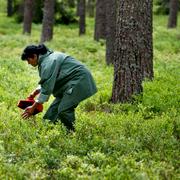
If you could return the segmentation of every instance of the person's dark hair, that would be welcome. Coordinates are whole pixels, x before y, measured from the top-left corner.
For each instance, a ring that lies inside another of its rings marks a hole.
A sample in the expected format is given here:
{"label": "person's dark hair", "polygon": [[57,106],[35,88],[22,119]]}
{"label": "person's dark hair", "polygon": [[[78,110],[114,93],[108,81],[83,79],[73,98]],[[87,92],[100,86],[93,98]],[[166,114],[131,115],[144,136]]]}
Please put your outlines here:
{"label": "person's dark hair", "polygon": [[24,50],[21,56],[22,61],[23,60],[27,60],[29,57],[33,57],[34,54],[38,55],[37,56],[41,55],[46,54],[49,49],[43,44],[41,44],[37,46],[35,45],[28,45]]}

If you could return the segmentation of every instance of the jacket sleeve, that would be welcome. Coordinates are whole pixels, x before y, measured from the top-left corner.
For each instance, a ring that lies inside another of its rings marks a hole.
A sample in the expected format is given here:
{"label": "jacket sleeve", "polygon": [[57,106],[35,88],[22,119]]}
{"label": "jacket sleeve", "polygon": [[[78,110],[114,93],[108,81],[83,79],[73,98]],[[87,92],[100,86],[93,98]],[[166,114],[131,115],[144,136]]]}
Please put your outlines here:
{"label": "jacket sleeve", "polygon": [[47,102],[49,98],[53,91],[56,81],[57,76],[59,71],[59,66],[58,68],[57,61],[55,60],[48,63],[49,64],[42,65],[41,69],[40,78],[41,78],[39,82],[39,83],[41,86],[41,90],[39,95],[37,99],[37,102],[42,103]]}

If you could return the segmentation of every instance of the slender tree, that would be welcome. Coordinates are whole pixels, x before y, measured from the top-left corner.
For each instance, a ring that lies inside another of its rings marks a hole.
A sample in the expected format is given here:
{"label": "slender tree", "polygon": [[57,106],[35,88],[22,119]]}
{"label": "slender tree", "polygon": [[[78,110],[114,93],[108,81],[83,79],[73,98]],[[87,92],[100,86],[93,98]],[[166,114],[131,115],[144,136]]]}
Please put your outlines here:
{"label": "slender tree", "polygon": [[24,11],[23,26],[23,33],[25,34],[29,34],[31,33],[31,29],[33,16],[33,0],[25,0],[24,3]]}
{"label": "slender tree", "polygon": [[50,41],[53,37],[53,29],[54,21],[55,5],[55,0],[46,0],[44,1],[43,18],[42,26],[41,43],[42,43],[46,41]]}
{"label": "slender tree", "polygon": [[134,0],[132,3],[132,0],[117,0],[116,4],[117,8],[116,32],[115,50],[114,73],[114,80],[112,93],[112,97],[111,99],[113,103],[122,102],[127,102],[132,101],[134,95],[139,94],[143,91],[142,85],[141,58],[141,52],[142,46],[144,46],[143,42],[144,40],[144,36],[142,36],[142,31],[145,31],[143,24],[143,20],[142,12],[145,16],[146,13],[143,4],[144,0]]}
{"label": "slender tree", "polygon": [[94,38],[97,42],[100,39],[105,39],[106,37],[106,4],[105,6],[106,2],[103,0],[97,0],[96,3],[96,9],[95,24]]}
{"label": "slender tree", "polygon": [[177,22],[178,8],[179,3],[178,0],[170,0],[170,10],[168,22],[168,28],[175,28],[177,26]]}
{"label": "slender tree", "polygon": [[106,0],[106,24],[107,22],[106,27],[106,61],[107,65],[112,64],[114,61],[114,52],[115,38],[115,34],[116,28],[115,30],[116,22],[116,0]]}
{"label": "slender tree", "polygon": [[81,35],[85,34],[85,25],[86,27],[85,22],[85,9],[86,5],[85,0],[80,0],[79,5],[79,35]]}
{"label": "slender tree", "polygon": [[7,0],[7,16],[10,17],[13,15],[13,0]]}

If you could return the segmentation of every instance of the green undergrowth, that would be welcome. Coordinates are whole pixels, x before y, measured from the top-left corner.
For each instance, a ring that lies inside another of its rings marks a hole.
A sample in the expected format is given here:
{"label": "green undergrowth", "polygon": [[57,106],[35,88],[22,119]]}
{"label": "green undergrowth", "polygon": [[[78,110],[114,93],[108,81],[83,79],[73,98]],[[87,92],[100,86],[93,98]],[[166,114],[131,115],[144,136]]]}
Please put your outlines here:
{"label": "green undergrowth", "polygon": [[154,80],[143,82],[144,94],[136,98],[132,104],[112,104],[108,102],[111,97],[113,78],[113,67],[105,64],[105,41],[95,42],[93,39],[93,31],[94,23],[93,19],[87,19],[87,34],[80,37],[78,35],[78,25],[72,25],[68,26],[60,25],[54,26],[54,39],[50,42],[46,43],[51,49],[68,53],[83,62],[91,71],[97,84],[98,89],[98,93],[92,97],[82,102],[78,107],[76,113],[76,132],[67,134],[65,129],[61,123],[55,125],[42,121],[43,114],[47,109],[53,98],[52,96],[50,101],[44,105],[44,112],[28,120],[23,120],[20,115],[23,112],[16,106],[19,99],[23,99],[36,87],[39,80],[37,70],[27,65],[27,63],[20,60],[20,56],[24,47],[29,44],[35,44],[39,42],[41,31],[41,25],[37,25],[33,24],[31,36],[22,35],[22,24],[16,24],[13,19],[5,17],[5,14],[0,13],[0,47],[1,51],[0,62],[0,164],[0,179],[124,179],[176,179],[180,178],[180,155],[179,151],[180,147],[180,83],[180,34],[178,29],[170,30],[166,29],[167,17],[163,16],[154,16]]}

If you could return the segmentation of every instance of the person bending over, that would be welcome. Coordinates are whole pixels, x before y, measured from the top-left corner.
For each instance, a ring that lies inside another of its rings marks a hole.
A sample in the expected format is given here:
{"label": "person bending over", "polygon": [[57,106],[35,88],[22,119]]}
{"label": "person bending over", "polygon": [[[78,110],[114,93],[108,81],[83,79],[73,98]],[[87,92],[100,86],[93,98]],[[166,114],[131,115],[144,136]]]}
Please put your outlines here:
{"label": "person bending over", "polygon": [[22,54],[21,59],[26,61],[34,67],[38,66],[39,76],[40,76],[39,87],[34,90],[29,96],[29,97],[33,98],[37,96],[35,103],[33,105],[26,108],[22,115],[23,118],[28,118],[32,115],[38,104],[42,104],[48,100],[51,94],[55,97],[54,101],[52,103],[45,114],[43,119],[47,119],[54,123],[60,120],[65,126],[69,130],[75,131],[74,125],[75,121],[75,109],[81,101],[95,94],[97,90],[95,82],[89,70],[81,63],[77,60],[70,56],[61,52],[54,52],[50,50],[43,44],[39,45],[29,45],[24,49]]}

